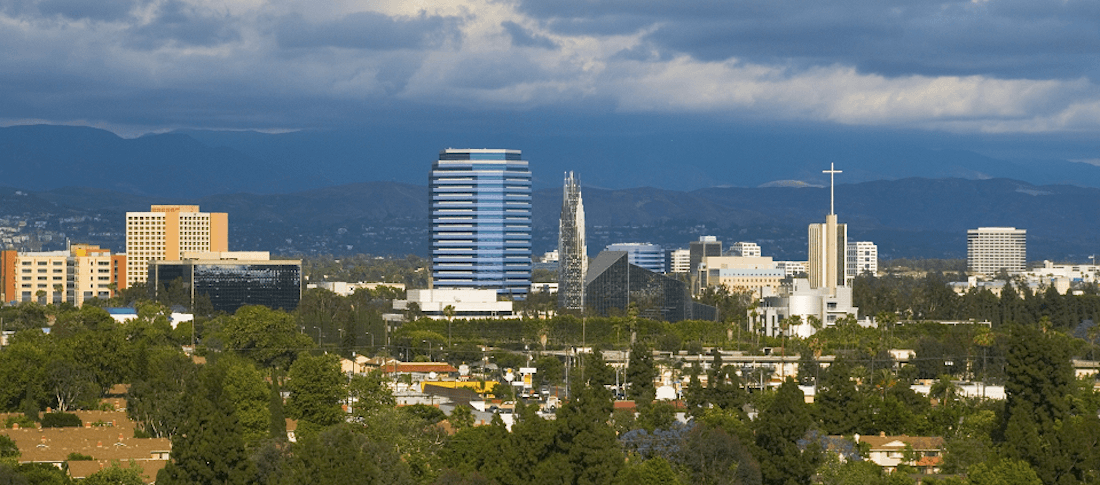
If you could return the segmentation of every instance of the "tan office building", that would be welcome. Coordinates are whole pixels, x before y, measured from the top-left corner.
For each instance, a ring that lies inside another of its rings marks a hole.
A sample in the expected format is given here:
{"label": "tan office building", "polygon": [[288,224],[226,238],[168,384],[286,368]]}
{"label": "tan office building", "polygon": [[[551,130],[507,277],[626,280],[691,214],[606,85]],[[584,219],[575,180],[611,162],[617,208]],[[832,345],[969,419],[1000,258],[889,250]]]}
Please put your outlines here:
{"label": "tan office building", "polygon": [[227,213],[202,213],[197,205],[153,205],[149,212],[128,212],[126,219],[126,277],[127,287],[147,281],[149,261],[154,260],[179,261],[185,252],[223,252],[228,250],[227,237]]}

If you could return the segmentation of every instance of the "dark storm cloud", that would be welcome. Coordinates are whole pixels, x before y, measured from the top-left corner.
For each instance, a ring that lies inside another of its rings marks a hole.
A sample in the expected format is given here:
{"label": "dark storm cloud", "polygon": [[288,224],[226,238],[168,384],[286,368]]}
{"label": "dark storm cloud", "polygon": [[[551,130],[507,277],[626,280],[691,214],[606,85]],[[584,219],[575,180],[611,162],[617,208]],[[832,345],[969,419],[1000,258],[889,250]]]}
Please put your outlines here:
{"label": "dark storm cloud", "polygon": [[0,11],[17,18],[27,19],[60,17],[64,19],[73,20],[114,21],[128,17],[132,9],[138,4],[138,0],[101,0],[97,1],[73,0],[0,0]]}
{"label": "dark storm cloud", "polygon": [[361,12],[348,15],[339,19],[321,23],[311,23],[299,15],[287,16],[276,27],[275,34],[280,46],[286,48],[339,47],[343,48],[384,50],[426,48],[437,46],[459,36],[457,19],[452,17],[430,16],[424,14],[411,18],[396,18],[373,12]]}
{"label": "dark storm cloud", "polygon": [[127,17],[138,2],[134,0],[101,0],[97,1],[75,0],[42,0],[37,3],[38,10],[45,15],[57,15],[74,20],[85,19],[103,21],[112,21]]}
{"label": "dark storm cloud", "polygon": [[557,48],[557,44],[547,37],[533,34],[528,31],[517,23],[510,21],[504,21],[501,25],[510,36],[512,40],[512,45],[519,47],[533,47],[549,49]]}
{"label": "dark storm cloud", "polygon": [[172,42],[192,46],[214,46],[238,40],[240,36],[236,21],[228,15],[197,8],[178,0],[169,0],[158,5],[154,19],[147,24],[136,26],[131,30],[131,43],[137,48],[156,48]]}
{"label": "dark storm cloud", "polygon": [[1023,0],[976,2],[961,0],[899,2],[859,0],[833,2],[771,1],[701,2],[657,2],[565,0],[557,1],[524,0],[520,9],[557,32],[611,35],[653,29],[647,38],[663,48],[682,52],[704,61],[737,58],[755,62],[821,65],[840,64],[856,66],[862,71],[890,75],[990,75],[1000,77],[1050,78],[1100,77],[1100,2],[1075,0]]}

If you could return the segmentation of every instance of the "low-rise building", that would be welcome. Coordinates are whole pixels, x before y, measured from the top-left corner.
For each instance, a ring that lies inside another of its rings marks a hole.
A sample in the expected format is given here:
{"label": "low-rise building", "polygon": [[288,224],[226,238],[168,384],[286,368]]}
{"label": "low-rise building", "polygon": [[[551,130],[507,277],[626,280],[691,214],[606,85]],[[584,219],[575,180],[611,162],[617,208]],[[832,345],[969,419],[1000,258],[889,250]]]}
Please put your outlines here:
{"label": "low-rise building", "polygon": [[[126,411],[74,411],[85,425],[78,428],[22,428],[0,429],[0,435],[4,435],[13,440],[20,451],[19,463],[44,463],[67,469],[73,478],[84,478],[101,469],[110,467],[113,462],[121,462],[125,467],[132,463],[141,467],[144,483],[154,483],[157,472],[167,464],[172,447],[170,438],[134,438],[134,424],[126,415]],[[70,459],[76,455],[90,456],[91,460],[83,461]],[[1,420],[10,415],[0,415]]]}
{"label": "low-rise building", "polygon": [[723,286],[730,290],[750,290],[757,299],[765,293],[767,287],[772,294],[777,290],[786,276],[784,271],[777,268],[771,257],[747,256],[704,257],[699,267],[700,283],[702,288]]}
{"label": "low-rise building", "polygon": [[499,300],[497,291],[492,289],[414,289],[407,291],[407,298],[403,300],[394,300],[393,305],[394,310],[403,311],[409,310],[414,303],[422,315],[434,319],[461,318],[519,318],[513,311],[513,304],[511,300]]}
{"label": "low-rise building", "polygon": [[148,284],[150,296],[156,299],[160,291],[167,291],[174,285],[182,285],[189,295],[193,309],[196,296],[208,297],[214,310],[231,313],[246,305],[261,305],[289,311],[296,309],[301,299],[302,281],[301,260],[270,260],[267,252],[186,252],[181,260],[153,260],[149,261]]}
{"label": "low-rise building", "polygon": [[937,474],[941,463],[945,440],[941,437],[917,437],[904,435],[888,436],[883,433],[877,436],[863,436],[856,434],[854,438],[856,443],[865,443],[870,446],[867,458],[889,472],[895,472],[899,465],[907,465],[917,469],[920,474]]}
{"label": "low-rise building", "polygon": [[[759,331],[769,336],[794,336],[805,338],[813,335],[818,329],[833,326],[843,317],[858,317],[858,308],[852,305],[852,287],[840,286],[832,290],[826,287],[811,288],[808,280],[800,278],[786,279],[775,295],[764,295],[754,317]],[[790,322],[783,322],[790,317],[799,317],[800,323],[784,330],[783,326]],[[874,322],[868,319],[859,323],[865,326],[873,326]]]}
{"label": "low-rise building", "polygon": [[363,289],[374,291],[380,287],[386,287],[393,288],[403,292],[406,288],[405,283],[375,282],[320,282],[316,283],[310,283],[306,285],[307,289],[319,288],[327,290],[342,296],[349,296],[355,293],[356,290]]}

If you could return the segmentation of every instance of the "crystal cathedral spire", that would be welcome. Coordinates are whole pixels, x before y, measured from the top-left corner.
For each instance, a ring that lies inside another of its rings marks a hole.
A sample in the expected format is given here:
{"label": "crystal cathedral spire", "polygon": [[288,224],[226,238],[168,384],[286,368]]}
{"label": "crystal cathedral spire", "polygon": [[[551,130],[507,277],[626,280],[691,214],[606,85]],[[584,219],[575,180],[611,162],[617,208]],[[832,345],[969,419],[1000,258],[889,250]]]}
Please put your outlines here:
{"label": "crystal cathedral spire", "polygon": [[560,226],[558,250],[559,254],[558,286],[559,308],[563,310],[583,310],[585,302],[585,280],[588,262],[585,235],[585,219],[579,179],[575,177],[573,171],[565,174],[563,190],[563,201],[560,219]]}

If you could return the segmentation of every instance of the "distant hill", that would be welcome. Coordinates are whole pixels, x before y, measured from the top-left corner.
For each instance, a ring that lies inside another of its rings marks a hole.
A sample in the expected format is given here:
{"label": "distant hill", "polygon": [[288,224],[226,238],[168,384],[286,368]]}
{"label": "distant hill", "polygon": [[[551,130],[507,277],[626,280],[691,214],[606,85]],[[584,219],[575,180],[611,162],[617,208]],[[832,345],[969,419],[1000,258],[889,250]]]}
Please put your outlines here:
{"label": "distant hill", "polygon": [[[197,198],[222,194],[287,194],[351,183],[388,182],[423,185],[439,150],[448,147],[517,147],[531,163],[534,186],[539,189],[559,188],[565,171],[577,171],[585,187],[619,190],[644,186],[673,191],[689,191],[715,187],[811,187],[827,185],[828,178],[820,172],[834,162],[843,173],[837,180],[843,184],[915,177],[981,179],[1008,178],[1036,185],[1063,184],[1100,188],[1100,166],[1058,159],[1042,150],[1043,159],[997,159],[966,148],[966,142],[945,145],[942,137],[854,131],[768,131],[762,128],[738,130],[711,126],[685,126],[681,132],[651,132],[643,125],[633,135],[581,129],[569,134],[547,134],[518,125],[514,134],[491,133],[479,136],[398,126],[271,134],[235,131],[182,131],[123,139],[108,131],[85,127],[37,125],[0,128],[0,186],[44,192],[71,186],[150,197]],[[1011,152],[1012,145],[998,143],[1001,152]]]}
{"label": "distant hill", "polygon": [[[427,187],[394,182],[373,182],[341,185],[285,194],[256,194],[240,193],[192,198],[157,198],[98,189],[76,188],[36,191],[0,188],[0,216],[40,222],[75,242],[91,242],[122,249],[123,214],[128,210],[144,210],[152,203],[197,203],[204,211],[229,212],[231,249],[268,250],[278,254],[428,254]],[[1035,185],[1008,179],[909,179],[837,185],[836,203],[839,220],[848,224],[850,239],[876,241],[884,258],[965,258],[967,229],[983,226],[1012,226],[1028,229],[1029,259],[1083,261],[1096,252],[1100,235],[1100,189],[1058,185]],[[610,190],[584,186],[589,251],[594,255],[610,242],[653,242],[669,248],[682,247],[702,235],[717,235],[723,242],[750,241],[761,244],[764,254],[781,259],[805,259],[807,224],[823,221],[828,208],[827,187],[710,188],[686,192],[649,188]],[[534,192],[534,250],[538,255],[555,247],[561,203],[561,189],[543,189]],[[57,219],[86,217],[85,222],[60,224]]]}

